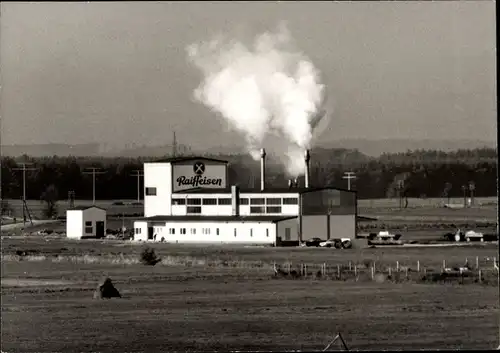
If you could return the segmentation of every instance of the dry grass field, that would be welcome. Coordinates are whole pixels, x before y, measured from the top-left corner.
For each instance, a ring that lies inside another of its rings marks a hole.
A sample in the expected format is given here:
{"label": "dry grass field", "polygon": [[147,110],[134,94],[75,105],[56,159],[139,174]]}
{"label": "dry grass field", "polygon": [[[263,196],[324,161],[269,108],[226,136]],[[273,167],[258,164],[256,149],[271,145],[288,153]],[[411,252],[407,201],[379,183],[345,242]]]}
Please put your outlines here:
{"label": "dry grass field", "polygon": [[[369,263],[376,263],[381,272],[396,263],[414,268],[418,260],[423,268],[440,268],[443,259],[450,266],[463,265],[466,256],[473,265],[476,255],[482,268],[492,270],[491,258],[497,254],[495,246],[413,249],[354,249],[350,251],[333,251],[329,249],[236,247],[232,246],[177,246],[162,244],[152,245],[163,262],[153,267],[138,263],[139,255],[144,246],[116,241],[79,241],[35,237],[3,238],[2,281],[2,351],[10,352],[87,351],[112,352],[219,350],[321,350],[340,330],[350,349],[479,349],[496,348],[498,340],[498,300],[497,273],[486,283],[469,282],[427,283],[412,281],[369,280],[366,276],[359,279],[316,278],[311,275],[296,280],[273,277],[272,263],[306,263],[311,267],[325,263],[332,269],[337,265],[356,264],[362,272]],[[93,300],[93,291],[104,276],[109,276],[123,296],[119,299]],[[17,251],[26,251],[26,256],[16,256]]]}

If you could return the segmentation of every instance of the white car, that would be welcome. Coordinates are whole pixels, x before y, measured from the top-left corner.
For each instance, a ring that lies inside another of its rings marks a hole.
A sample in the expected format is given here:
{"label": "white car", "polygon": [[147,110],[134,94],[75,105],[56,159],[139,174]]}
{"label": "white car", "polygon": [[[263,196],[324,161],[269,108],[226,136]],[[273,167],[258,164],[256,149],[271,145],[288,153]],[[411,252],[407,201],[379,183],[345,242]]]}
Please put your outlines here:
{"label": "white car", "polygon": [[334,247],[338,249],[346,248],[347,249],[352,247],[352,243],[350,238],[341,238],[337,239],[329,239],[320,243],[319,244],[320,247]]}

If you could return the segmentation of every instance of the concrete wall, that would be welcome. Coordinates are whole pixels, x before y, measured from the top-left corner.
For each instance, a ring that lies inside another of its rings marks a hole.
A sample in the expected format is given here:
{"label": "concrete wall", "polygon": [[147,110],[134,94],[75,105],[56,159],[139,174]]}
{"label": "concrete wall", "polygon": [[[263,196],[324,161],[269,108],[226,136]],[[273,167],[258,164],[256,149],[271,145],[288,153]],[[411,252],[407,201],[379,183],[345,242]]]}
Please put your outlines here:
{"label": "concrete wall", "polygon": [[148,232],[148,226],[147,222],[143,221],[135,221],[134,224],[134,233],[133,240],[138,241],[147,241]]}
{"label": "concrete wall", "polygon": [[67,210],[66,213],[66,237],[74,239],[80,239],[83,233],[83,210]]}
{"label": "concrete wall", "polygon": [[[350,238],[354,240],[356,233],[355,215],[314,215],[312,216],[302,216],[302,240],[305,241],[316,237],[325,240],[332,238]],[[277,223],[277,237],[281,237],[281,241],[299,241],[299,218],[295,219],[285,220]],[[287,228],[289,228],[290,237],[287,237]],[[330,219],[330,223],[328,226],[328,219]]]}
{"label": "concrete wall", "polygon": [[[83,211],[83,217],[82,222],[83,236],[90,237],[96,237],[96,222],[100,221],[104,222],[104,237],[106,234],[106,211],[98,208],[89,208]],[[89,229],[92,232],[88,232]]]}
{"label": "concrete wall", "polygon": [[[171,215],[171,206],[172,184],[171,178],[172,176],[172,172],[170,163],[144,163],[144,213],[145,217],[149,217],[157,215]],[[156,195],[146,195],[146,188],[156,188]]]}
{"label": "concrete wall", "polygon": [[67,210],[66,229],[67,238],[80,239],[83,237],[96,237],[96,222],[100,221],[104,222],[104,237],[106,234],[106,211],[98,208],[90,208],[83,210]]}
{"label": "concrete wall", "polygon": [[249,244],[274,244],[276,241],[276,224],[268,222],[229,222],[225,223],[217,222],[161,222],[149,223],[142,221],[138,221],[134,223],[134,228],[141,228],[141,234],[136,234],[133,240],[147,240],[147,227],[152,226],[156,237],[156,241],[164,241],[170,243],[226,243]]}

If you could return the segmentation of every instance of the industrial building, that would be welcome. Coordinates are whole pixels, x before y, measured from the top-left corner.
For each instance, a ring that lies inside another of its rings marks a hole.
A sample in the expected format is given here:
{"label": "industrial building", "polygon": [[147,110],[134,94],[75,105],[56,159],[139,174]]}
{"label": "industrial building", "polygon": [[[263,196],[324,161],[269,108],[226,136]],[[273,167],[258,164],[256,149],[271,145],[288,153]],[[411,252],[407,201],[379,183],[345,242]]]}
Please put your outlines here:
{"label": "industrial building", "polygon": [[81,207],[76,207],[66,210],[66,233],[68,238],[78,239],[93,238],[102,238],[105,236],[106,224],[106,210],[96,206],[85,206]]}
{"label": "industrial building", "polygon": [[309,151],[305,151],[305,181],[302,187],[296,182],[289,181],[288,187],[272,188],[265,185],[265,150],[261,149],[261,184],[259,189],[242,189],[228,183],[227,161],[202,157],[174,158],[144,164],[144,218],[134,221],[134,241],[160,241],[176,243],[233,243],[281,245],[287,243],[297,243],[315,237],[326,239],[335,238],[354,238],[356,230],[356,213],[357,205],[356,192],[332,187],[313,188],[309,186]]}

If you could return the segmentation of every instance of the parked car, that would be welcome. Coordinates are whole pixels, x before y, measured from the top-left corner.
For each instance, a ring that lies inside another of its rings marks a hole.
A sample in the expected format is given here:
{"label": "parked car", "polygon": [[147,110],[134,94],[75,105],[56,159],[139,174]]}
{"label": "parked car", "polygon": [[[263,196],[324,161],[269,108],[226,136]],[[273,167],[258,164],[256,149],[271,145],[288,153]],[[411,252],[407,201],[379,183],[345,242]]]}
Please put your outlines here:
{"label": "parked car", "polygon": [[322,239],[315,237],[310,239],[305,242],[305,245],[309,247],[319,247],[321,242],[322,242]]}
{"label": "parked car", "polygon": [[319,246],[322,247],[333,247],[337,249],[345,249],[352,248],[352,244],[351,239],[347,238],[339,238],[335,239],[329,239],[320,243]]}

